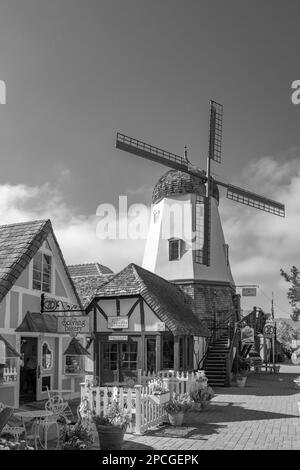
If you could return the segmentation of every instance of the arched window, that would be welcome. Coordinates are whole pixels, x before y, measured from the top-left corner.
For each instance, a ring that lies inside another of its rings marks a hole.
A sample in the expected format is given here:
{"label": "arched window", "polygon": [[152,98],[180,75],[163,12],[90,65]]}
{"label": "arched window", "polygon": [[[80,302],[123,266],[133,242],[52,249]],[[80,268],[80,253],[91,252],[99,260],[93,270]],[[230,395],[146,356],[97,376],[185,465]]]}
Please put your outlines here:
{"label": "arched window", "polygon": [[44,342],[42,346],[42,365],[43,369],[51,369],[53,364],[53,353],[49,346],[47,342]]}

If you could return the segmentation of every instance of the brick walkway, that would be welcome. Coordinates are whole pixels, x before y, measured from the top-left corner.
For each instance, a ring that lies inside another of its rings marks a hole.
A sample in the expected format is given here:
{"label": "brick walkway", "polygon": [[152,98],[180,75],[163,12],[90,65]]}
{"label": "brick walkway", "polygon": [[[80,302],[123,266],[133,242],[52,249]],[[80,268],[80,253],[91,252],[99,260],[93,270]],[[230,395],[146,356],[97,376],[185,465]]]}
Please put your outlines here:
{"label": "brick walkway", "polygon": [[[182,427],[163,426],[142,436],[126,434],[123,449],[136,450],[140,449],[151,450],[183,450],[226,449],[230,450],[291,449],[300,449],[300,420],[296,401],[300,401],[300,390],[295,389],[292,379],[300,374],[300,367],[289,365],[281,365],[280,374],[260,373],[248,377],[246,387],[241,389],[236,387],[215,389],[216,396],[207,410],[200,413],[189,414]],[[99,448],[96,442],[94,448]]]}

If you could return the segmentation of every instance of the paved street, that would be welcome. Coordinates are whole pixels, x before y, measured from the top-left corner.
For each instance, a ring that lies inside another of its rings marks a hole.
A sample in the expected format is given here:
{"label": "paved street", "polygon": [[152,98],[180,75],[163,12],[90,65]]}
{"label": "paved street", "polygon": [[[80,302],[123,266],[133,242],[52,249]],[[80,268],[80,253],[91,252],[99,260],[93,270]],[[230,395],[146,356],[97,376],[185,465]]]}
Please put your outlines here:
{"label": "paved street", "polygon": [[292,379],[300,375],[300,367],[291,365],[281,365],[280,374],[260,373],[248,377],[246,387],[241,389],[236,387],[215,389],[216,395],[208,409],[202,413],[190,414],[182,427],[175,427],[165,426],[141,436],[126,434],[125,439],[124,449],[190,450],[213,449],[237,450],[282,449],[300,449],[300,420],[296,401],[300,401],[300,390],[295,389]]}

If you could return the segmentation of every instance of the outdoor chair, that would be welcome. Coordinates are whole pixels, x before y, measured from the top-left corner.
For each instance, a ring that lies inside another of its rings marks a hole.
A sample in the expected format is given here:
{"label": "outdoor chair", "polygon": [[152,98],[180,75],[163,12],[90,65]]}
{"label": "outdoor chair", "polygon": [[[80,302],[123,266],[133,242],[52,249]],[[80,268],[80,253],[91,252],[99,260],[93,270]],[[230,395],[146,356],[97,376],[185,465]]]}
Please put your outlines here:
{"label": "outdoor chair", "polygon": [[[56,443],[56,449],[58,449],[60,442],[60,427],[64,425],[68,420],[65,415],[65,411],[69,403],[64,402],[62,398],[58,396],[54,396],[45,403],[45,410],[51,413],[50,415],[43,418],[39,420],[38,425],[38,440],[40,445],[42,449],[47,449],[48,438],[48,434],[51,427],[55,427]],[[40,437],[42,432],[42,438]]]}
{"label": "outdoor chair", "polygon": [[0,402],[0,413],[4,410],[10,410],[10,414],[7,422],[1,430],[0,428],[0,435],[5,436],[11,436],[15,439],[14,440],[18,441],[20,436],[24,433],[26,433],[26,431],[24,427],[22,422],[15,417],[13,415],[13,408],[7,406]]}
{"label": "outdoor chair", "polygon": [[13,409],[8,407],[4,407],[0,413],[0,435],[1,435],[4,429],[13,413]]}

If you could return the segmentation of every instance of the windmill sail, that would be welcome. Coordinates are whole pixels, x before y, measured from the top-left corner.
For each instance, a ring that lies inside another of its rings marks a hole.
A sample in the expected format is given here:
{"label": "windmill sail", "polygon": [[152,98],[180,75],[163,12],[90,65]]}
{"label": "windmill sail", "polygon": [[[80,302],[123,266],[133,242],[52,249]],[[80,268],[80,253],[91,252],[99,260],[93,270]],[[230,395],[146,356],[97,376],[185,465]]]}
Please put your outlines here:
{"label": "windmill sail", "polygon": [[273,200],[257,194],[236,186],[218,181],[214,181],[219,185],[223,186],[227,188],[227,198],[240,203],[281,217],[285,217],[285,208],[284,204],[277,202]]}
{"label": "windmill sail", "polygon": [[116,147],[120,149],[136,155],[149,160],[165,165],[171,168],[189,173],[202,178],[205,176],[204,172],[191,165],[185,158],[169,152],[148,144],[144,142],[130,137],[118,132],[116,142]]}
{"label": "windmill sail", "polygon": [[214,101],[210,101],[210,112],[209,135],[209,159],[216,161],[217,163],[221,163],[221,154],[222,132],[223,109],[223,105],[220,104]]}

